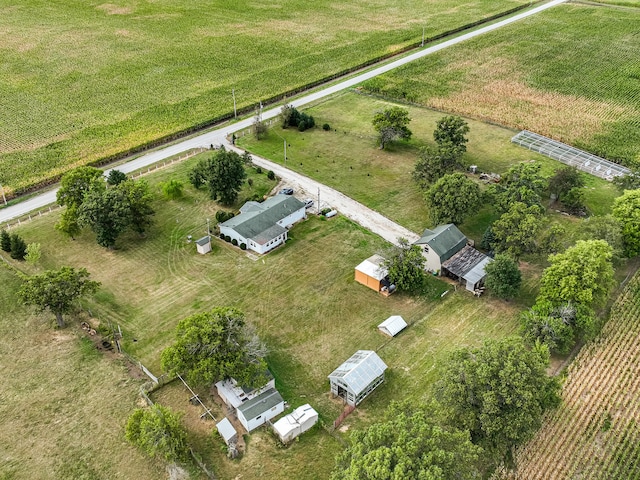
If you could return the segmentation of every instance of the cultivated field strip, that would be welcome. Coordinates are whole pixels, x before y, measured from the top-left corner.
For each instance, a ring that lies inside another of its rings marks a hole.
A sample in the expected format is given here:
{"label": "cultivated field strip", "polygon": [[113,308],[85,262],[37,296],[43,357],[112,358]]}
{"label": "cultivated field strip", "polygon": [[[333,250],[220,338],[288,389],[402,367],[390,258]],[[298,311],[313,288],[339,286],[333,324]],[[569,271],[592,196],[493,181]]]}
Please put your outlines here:
{"label": "cultivated field strip", "polygon": [[640,375],[636,375],[640,368],[640,276],[636,275],[613,306],[610,318],[599,338],[583,348],[570,367],[564,388],[562,405],[547,418],[543,426],[534,439],[517,452],[517,470],[503,477],[510,479],[623,479],[640,478],[640,466],[638,459],[640,436]]}

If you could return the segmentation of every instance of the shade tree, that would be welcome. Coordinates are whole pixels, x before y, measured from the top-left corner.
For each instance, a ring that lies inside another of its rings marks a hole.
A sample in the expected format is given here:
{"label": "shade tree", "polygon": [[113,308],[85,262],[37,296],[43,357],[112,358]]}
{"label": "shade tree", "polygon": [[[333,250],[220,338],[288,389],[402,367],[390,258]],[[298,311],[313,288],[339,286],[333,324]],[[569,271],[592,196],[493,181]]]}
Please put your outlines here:
{"label": "shade tree", "polygon": [[199,188],[206,185],[209,190],[211,200],[219,200],[224,205],[230,205],[235,202],[246,177],[246,173],[243,165],[244,161],[240,155],[233,151],[228,151],[222,147],[213,153],[211,157],[200,161],[192,171],[189,176],[190,181],[194,187]]}
{"label": "shade tree", "polygon": [[506,299],[512,298],[516,296],[521,285],[522,279],[521,273],[516,262],[510,256],[503,254],[498,254],[485,268],[486,275],[485,284],[493,294],[501,298]]}
{"label": "shade tree", "polygon": [[349,445],[338,455],[332,476],[332,480],[345,480],[376,479],[380,480],[459,479],[477,479],[481,477],[479,459],[483,449],[471,442],[469,432],[445,425],[439,417],[436,404],[417,404],[413,402],[393,402],[387,412],[385,420],[371,425],[363,430],[355,430],[351,435]]}
{"label": "shade tree", "polygon": [[617,219],[621,226],[622,236],[625,256],[632,257],[640,255],[640,190],[627,190],[619,197],[615,199],[612,209],[612,216]]}
{"label": "shade tree", "polygon": [[510,167],[497,184],[491,185],[488,191],[493,196],[496,207],[500,212],[505,212],[509,210],[514,203],[522,203],[528,207],[535,205],[541,207],[541,201],[543,193],[547,187],[547,182],[540,172],[542,165],[538,162],[521,162]]}
{"label": "shade tree", "polygon": [[468,125],[465,120],[458,116],[445,116],[437,121],[436,128],[432,134],[437,145],[449,145],[462,155],[466,150],[466,144],[469,140],[466,136],[470,130]]}
{"label": "shade tree", "polygon": [[384,149],[386,144],[396,139],[408,140],[412,136],[412,132],[408,127],[410,119],[408,110],[396,106],[380,111],[376,112],[372,121],[373,126],[378,135],[380,145],[380,149]]}
{"label": "shade tree", "polygon": [[493,236],[492,247],[499,253],[505,253],[517,260],[525,253],[532,253],[536,251],[537,247],[536,239],[542,228],[543,222],[542,208],[536,205],[527,206],[525,203],[516,202],[491,225],[491,229]]}
{"label": "shade tree", "polygon": [[438,180],[425,192],[425,196],[429,209],[432,223],[436,225],[440,224],[453,223],[458,224],[462,223],[467,216],[475,211],[480,204],[481,198],[481,192],[478,184],[462,173],[452,173],[444,176]]}
{"label": "shade tree", "polygon": [[176,339],[173,345],[162,351],[161,362],[163,370],[173,375],[178,374],[185,375],[189,383],[207,387],[218,381],[232,377],[242,385],[257,386],[265,380],[266,364],[264,360],[266,348],[256,335],[255,331],[246,323],[244,314],[240,310],[230,307],[217,307],[208,312],[195,314],[180,321],[176,328]]}
{"label": "shade tree", "polygon": [[40,311],[50,311],[55,315],[58,327],[64,327],[63,315],[73,310],[76,299],[96,292],[101,283],[89,279],[89,272],[83,268],[77,270],[71,267],[64,266],[57,270],[50,270],[43,273],[25,278],[18,294],[23,304],[35,306]]}
{"label": "shade tree", "polygon": [[413,293],[417,293],[421,291],[425,284],[425,273],[424,268],[425,260],[418,246],[410,244],[407,239],[399,238],[398,244],[388,249],[383,255],[385,259],[383,266],[387,269],[390,282],[396,285],[398,290]]}
{"label": "shade tree", "polygon": [[188,450],[186,430],[181,422],[180,415],[157,403],[145,409],[138,408],[129,416],[125,429],[125,435],[126,439],[143,450],[147,454],[152,457],[161,457],[168,461],[175,461],[187,459]]}

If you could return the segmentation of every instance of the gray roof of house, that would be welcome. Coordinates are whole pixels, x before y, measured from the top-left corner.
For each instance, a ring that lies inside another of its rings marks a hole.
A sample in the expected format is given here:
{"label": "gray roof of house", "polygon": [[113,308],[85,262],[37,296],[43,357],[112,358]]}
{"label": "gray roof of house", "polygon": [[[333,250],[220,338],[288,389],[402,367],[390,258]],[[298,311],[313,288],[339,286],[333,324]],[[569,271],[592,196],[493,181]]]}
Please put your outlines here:
{"label": "gray roof of house", "polygon": [[244,238],[250,238],[258,241],[266,235],[279,231],[270,237],[267,242],[285,231],[280,227],[272,232],[267,231],[277,225],[277,222],[300,209],[305,207],[304,203],[292,196],[281,195],[277,195],[268,199],[261,203],[251,202],[247,202],[241,209],[242,213],[220,224],[220,226],[231,228]]}
{"label": "gray roof of house", "polygon": [[466,244],[467,240],[463,233],[453,224],[438,225],[434,230],[425,229],[420,239],[414,243],[420,245],[426,244],[437,253],[441,261],[447,260],[463,248]]}
{"label": "gray roof of house", "polygon": [[268,389],[260,395],[238,406],[237,410],[242,412],[245,418],[248,420],[252,419],[268,411],[275,406],[284,401],[279,392],[275,389]]}
{"label": "gray roof of house", "polygon": [[196,244],[200,246],[204,246],[211,242],[209,236],[206,236],[196,240]]}
{"label": "gray roof of house", "polygon": [[341,379],[356,396],[363,391],[388,368],[387,366],[374,351],[359,350],[329,375],[329,380],[336,380]]}
{"label": "gray roof of house", "polygon": [[475,267],[489,257],[474,248],[467,245],[449,259],[442,263],[442,267],[447,269],[450,272],[459,277],[467,279],[465,276]]}

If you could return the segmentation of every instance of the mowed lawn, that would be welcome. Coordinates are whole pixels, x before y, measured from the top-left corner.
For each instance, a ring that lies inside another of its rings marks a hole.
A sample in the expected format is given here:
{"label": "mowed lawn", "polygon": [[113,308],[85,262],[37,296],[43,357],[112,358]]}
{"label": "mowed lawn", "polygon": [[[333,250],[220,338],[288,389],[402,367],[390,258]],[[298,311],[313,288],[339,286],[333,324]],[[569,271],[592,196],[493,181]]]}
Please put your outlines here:
{"label": "mowed lawn", "polygon": [[159,479],[165,476],[163,463],[150,460],[124,439],[124,428],[127,417],[136,406],[141,382],[131,378],[125,364],[120,360],[109,358],[97,350],[77,324],[62,330],[53,330],[51,316],[35,315],[17,304],[15,296],[19,285],[18,277],[0,265],[0,373],[2,380],[0,397],[0,479]]}
{"label": "mowed lawn", "polygon": [[34,184],[76,165],[113,154],[233,111],[232,89],[240,108],[341,71],[375,57],[391,53],[420,40],[425,26],[428,37],[524,4],[523,0],[440,0],[395,2],[388,0],[341,2],[337,0],[246,2],[190,0],[154,1],[123,0],[113,3],[94,1],[39,2],[34,0],[15,2],[0,0],[0,40],[0,104],[3,120],[0,136],[0,180],[8,191]]}
{"label": "mowed lawn", "polygon": [[[420,233],[427,227],[433,227],[423,194],[411,177],[421,146],[433,143],[433,131],[438,120],[447,114],[442,112],[415,106],[399,105],[408,110],[411,120],[409,127],[414,134],[409,142],[394,142],[380,151],[371,122],[375,112],[396,105],[391,102],[351,92],[345,92],[306,110],[316,120],[317,128],[300,133],[294,129],[283,129],[275,123],[265,139],[258,141],[251,134],[238,138],[237,145],[279,163],[284,163],[284,138],[287,142],[287,166],[292,169],[333,187],[415,232]],[[511,143],[510,139],[515,134],[514,130],[467,118],[470,129],[464,162],[469,165],[476,164],[480,171],[502,173],[517,162],[534,160],[541,163],[543,175],[550,176],[565,165]],[[585,200],[590,212],[596,215],[609,213],[614,198],[620,194],[608,181],[585,174],[586,187]],[[485,205],[460,226],[464,233],[479,242],[486,227],[498,216],[489,205]],[[327,122],[332,129],[326,132],[320,126]],[[559,217],[559,222],[570,223],[570,219]]]}
{"label": "mowed lawn", "polygon": [[[156,200],[156,223],[146,239],[123,237],[120,249],[111,252],[98,246],[88,231],[74,241],[63,238],[53,228],[59,213],[49,214],[17,229],[27,242],[41,242],[43,247],[42,269],[64,265],[85,266],[103,285],[95,299],[83,303],[98,322],[119,324],[124,332],[124,347],[159,375],[161,351],[172,342],[174,327],[181,318],[222,304],[241,307],[269,347],[268,363],[276,378],[278,388],[292,407],[309,402],[319,411],[323,422],[330,424],[342,409],[340,402],[330,399],[327,375],[358,349],[375,349],[389,366],[387,382],[346,421],[347,428],[357,428],[379,419],[392,399],[424,399],[438,375],[438,364],[456,347],[481,344],[485,339],[501,337],[516,332],[519,306],[487,298],[476,298],[432,277],[430,293],[421,299],[398,294],[385,298],[354,282],[354,265],[385,247],[383,240],[340,216],[326,221],[314,216],[293,228],[288,245],[257,259],[215,238],[213,253],[205,256],[196,255],[194,243],[187,243],[187,234],[196,238],[206,232],[206,218],[213,218],[217,207],[207,196],[188,187],[182,201]],[[318,432],[292,449],[286,468],[293,478],[325,478],[332,467],[332,458],[341,446],[325,433]],[[229,462],[212,439],[199,440],[209,464],[221,467],[225,478],[250,477],[257,464],[264,465],[265,478],[280,478],[277,463],[267,453],[277,449],[270,436],[257,436],[247,461]],[[391,342],[375,328],[382,321],[391,315],[401,314],[411,326]],[[197,158],[148,176],[153,186],[169,177],[185,180],[187,172]],[[321,464],[311,462],[319,449],[326,461]],[[186,399],[176,407],[188,406]],[[442,299],[439,294],[451,290]],[[312,463],[318,468],[306,469]]]}
{"label": "mowed lawn", "polygon": [[[519,129],[528,129],[575,145],[610,159],[632,166],[640,165],[640,67],[638,60],[640,49],[637,33],[640,22],[640,9],[570,4],[558,6],[519,22],[430,56],[365,83],[367,89],[392,97],[405,99],[435,108],[471,116]],[[640,5],[636,0],[628,4]]]}

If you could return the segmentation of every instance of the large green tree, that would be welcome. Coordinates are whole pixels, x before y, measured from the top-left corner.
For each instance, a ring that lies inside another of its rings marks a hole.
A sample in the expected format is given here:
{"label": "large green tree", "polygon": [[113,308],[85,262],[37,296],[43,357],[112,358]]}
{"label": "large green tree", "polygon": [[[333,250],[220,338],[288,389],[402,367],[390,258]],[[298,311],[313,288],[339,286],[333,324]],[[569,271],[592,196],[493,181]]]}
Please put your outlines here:
{"label": "large green tree", "polygon": [[170,374],[184,374],[191,384],[207,387],[220,380],[232,377],[242,385],[256,385],[264,380],[266,365],[263,357],[266,353],[266,349],[255,333],[245,322],[244,314],[239,309],[228,307],[218,307],[206,313],[195,314],[180,321],[176,327],[176,343],[164,350],[161,356],[162,368]]}
{"label": "large green tree", "polygon": [[389,280],[400,290],[412,293],[417,293],[424,287],[425,281],[425,273],[424,268],[425,260],[418,246],[409,244],[408,240],[402,238],[398,238],[398,245],[390,248],[384,255],[385,258],[384,267],[388,269]]}
{"label": "large green tree", "polygon": [[89,191],[98,188],[105,189],[105,180],[103,176],[103,171],[94,167],[86,166],[82,166],[74,169],[62,176],[60,187],[57,193],[57,203],[62,206],[73,207],[78,207],[82,204],[84,197]]}
{"label": "large green tree", "polygon": [[541,207],[541,201],[542,195],[547,187],[547,182],[544,177],[540,174],[541,166],[540,162],[520,162],[510,168],[501,178],[499,183],[491,186],[489,192],[494,196],[496,206],[500,212],[504,212],[508,211],[514,203],[522,203],[528,206],[536,205]]}
{"label": "large green tree", "polygon": [[128,419],[125,429],[125,436],[130,442],[139,447],[149,455],[153,457],[157,456],[169,461],[183,460],[187,458],[188,448],[186,441],[186,431],[181,422],[180,415],[175,413],[168,408],[157,404],[148,408],[135,410]]}
{"label": "large green tree", "polygon": [[463,222],[466,217],[477,209],[481,200],[481,194],[479,186],[472,180],[462,173],[453,173],[442,177],[427,190],[425,195],[429,208],[432,222],[436,225],[441,224],[452,223],[459,224]]}
{"label": "large green tree", "polygon": [[584,187],[585,181],[579,170],[573,166],[566,166],[557,170],[556,170],[553,176],[549,178],[548,183],[549,191],[556,196],[557,199],[561,200],[563,196],[574,188],[579,188]]}
{"label": "large green tree", "polygon": [[135,181],[131,179],[119,182],[115,188],[121,190],[123,193],[129,208],[129,227],[138,234],[143,235],[152,222],[151,217],[155,213],[151,205],[153,198],[150,191],[148,183],[144,179]]}
{"label": "large green tree", "polygon": [[114,248],[117,238],[131,225],[131,211],[129,199],[123,190],[116,187],[105,190],[99,189],[91,190],[86,194],[83,202],[78,211],[78,219],[80,225],[87,226],[95,233],[97,243],[103,247]]}
{"label": "large green tree", "polygon": [[468,140],[466,136],[469,132],[469,127],[465,120],[458,116],[445,116],[437,121],[436,128],[433,133],[434,140],[439,145],[451,145],[454,149],[462,154],[462,153],[466,152],[466,144]]}
{"label": "large green tree", "polygon": [[581,239],[586,240],[604,240],[612,247],[613,259],[614,263],[620,259],[623,255],[624,246],[623,242],[621,226],[619,220],[611,215],[606,215],[602,216],[593,216],[583,220],[580,226],[580,230]]}
{"label": "large green tree", "polygon": [[542,228],[543,221],[542,208],[536,205],[527,206],[524,203],[516,202],[492,224],[491,229],[493,235],[492,246],[496,252],[505,253],[517,260],[522,254],[535,252],[537,248],[536,239]]}
{"label": "large green tree", "polygon": [[211,199],[218,200],[225,205],[230,205],[235,202],[246,177],[246,173],[244,169],[242,157],[233,151],[227,151],[223,146],[220,149],[214,152],[210,158],[200,161],[190,174],[190,181],[197,188],[203,185],[207,185],[209,190]]}
{"label": "large green tree", "polygon": [[372,425],[363,430],[356,430],[352,433],[349,445],[336,459],[336,465],[331,478],[335,480],[356,480],[365,479],[388,480],[420,480],[479,479],[478,459],[482,449],[470,442],[469,433],[452,427],[445,427],[438,420],[434,407],[412,403],[401,403],[393,402],[388,410],[386,420]]}
{"label": "large green tree", "polygon": [[413,178],[421,187],[425,189],[442,177],[464,168],[462,160],[462,151],[449,143],[433,146],[430,145],[422,148],[412,174]]}
{"label": "large green tree", "polygon": [[473,442],[481,445],[497,461],[509,459],[513,448],[528,440],[541,425],[543,412],[548,409],[557,406],[559,402],[559,382],[547,376],[546,369],[549,364],[549,353],[546,347],[527,349],[519,336],[500,340],[488,341],[480,348],[465,348],[454,352],[444,367],[441,378],[436,388],[437,396],[453,422],[461,428],[470,430]]}
{"label": "large green tree", "polygon": [[408,140],[412,134],[408,127],[410,119],[408,110],[396,106],[380,111],[376,112],[372,121],[373,126],[378,135],[380,143],[380,149],[384,149],[385,145],[389,142],[398,138]]}
{"label": "large green tree", "polygon": [[63,315],[71,311],[75,302],[78,298],[95,292],[101,283],[89,279],[89,274],[85,268],[77,270],[71,267],[63,267],[58,270],[52,270],[26,278],[19,292],[20,299],[26,305],[33,305],[42,311],[49,310],[56,316],[58,327],[64,327]]}
{"label": "large green tree", "polygon": [[504,299],[513,298],[518,292],[522,280],[521,273],[516,262],[512,258],[507,255],[499,254],[485,267],[486,275],[485,285],[497,296]]}
{"label": "large green tree", "polygon": [[591,308],[596,308],[604,306],[613,285],[612,248],[605,240],[580,240],[572,247],[568,248],[565,252],[549,256],[550,265],[543,271],[538,299],[549,301],[554,306],[569,302]]}
{"label": "large green tree", "polygon": [[622,230],[622,234],[625,254],[629,257],[633,257],[640,254],[640,190],[628,190],[621,196],[615,199],[612,210],[612,214],[620,223]]}
{"label": "large green tree", "polygon": [[575,343],[578,312],[575,306],[569,303],[554,307],[552,303],[548,301],[538,301],[532,308],[526,311],[521,314],[521,325],[522,335],[529,344],[533,345],[538,342],[547,346],[551,352],[563,354],[568,353]]}

